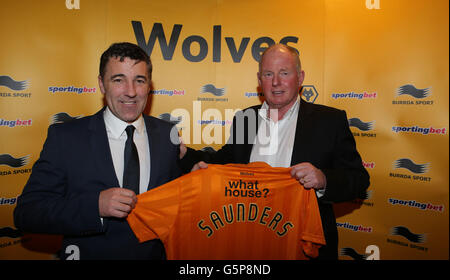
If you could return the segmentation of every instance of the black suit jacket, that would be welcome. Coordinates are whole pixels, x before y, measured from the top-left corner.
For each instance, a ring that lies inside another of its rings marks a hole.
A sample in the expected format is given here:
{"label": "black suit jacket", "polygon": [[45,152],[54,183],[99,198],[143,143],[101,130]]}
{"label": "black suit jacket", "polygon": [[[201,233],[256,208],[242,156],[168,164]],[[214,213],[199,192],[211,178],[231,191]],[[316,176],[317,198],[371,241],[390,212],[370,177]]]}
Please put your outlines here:
{"label": "black suit jacket", "polygon": [[[159,239],[140,244],[124,219],[104,218],[102,223],[99,214],[99,192],[112,187],[119,187],[114,168],[103,116],[104,108],[94,115],[66,123],[50,125],[48,135],[39,158],[33,166],[32,172],[14,211],[14,220],[17,228],[25,232],[59,234],[64,235],[63,244],[60,256],[64,260],[78,250],[80,259],[160,259],[165,257],[164,249]],[[143,115],[148,135],[151,161],[151,171],[148,189],[156,187],[177,178],[181,173],[178,164],[179,147],[170,141],[171,124],[153,117]]]}
{"label": "black suit jacket", "polygon": [[[327,183],[325,194],[318,200],[324,232],[327,244],[319,250],[319,259],[338,259],[338,235],[332,203],[352,200],[356,198],[363,198],[369,185],[369,174],[363,166],[361,158],[356,149],[356,143],[350,130],[345,111],[321,105],[309,103],[301,99],[295,135],[291,166],[303,162],[308,162],[322,170],[326,177]],[[202,160],[209,163],[249,163],[254,138],[261,119],[256,111],[262,107],[258,105],[246,109],[236,114],[233,121],[230,139],[219,151],[212,153],[197,151],[189,148],[182,162],[183,169],[188,172],[196,162]]]}

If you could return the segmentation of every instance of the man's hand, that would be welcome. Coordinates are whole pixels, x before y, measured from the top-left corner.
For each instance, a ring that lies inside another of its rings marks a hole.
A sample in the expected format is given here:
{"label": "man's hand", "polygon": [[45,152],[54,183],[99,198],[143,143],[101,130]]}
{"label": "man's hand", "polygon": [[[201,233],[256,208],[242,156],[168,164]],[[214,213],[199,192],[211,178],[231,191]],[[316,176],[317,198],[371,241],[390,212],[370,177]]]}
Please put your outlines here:
{"label": "man's hand", "polygon": [[193,167],[191,171],[191,172],[194,171],[201,169],[204,169],[208,167],[208,164],[203,161],[199,161],[201,162],[196,163]]}
{"label": "man's hand", "polygon": [[135,206],[137,199],[136,194],[131,190],[123,188],[111,188],[100,192],[99,198],[99,209],[100,217],[109,217],[124,218],[128,216],[128,215]]}
{"label": "man's hand", "polygon": [[317,190],[324,189],[326,186],[326,177],[322,171],[311,164],[307,162],[302,163],[298,164],[291,167],[291,176],[296,179],[307,189],[313,188]]}

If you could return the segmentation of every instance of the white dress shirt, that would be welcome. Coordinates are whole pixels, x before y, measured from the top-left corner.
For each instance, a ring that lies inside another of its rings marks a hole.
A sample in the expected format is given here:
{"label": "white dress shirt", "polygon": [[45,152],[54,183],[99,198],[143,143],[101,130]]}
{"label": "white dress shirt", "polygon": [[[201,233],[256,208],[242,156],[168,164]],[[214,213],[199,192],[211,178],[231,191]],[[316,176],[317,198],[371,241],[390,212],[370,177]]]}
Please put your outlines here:
{"label": "white dress shirt", "polygon": [[250,158],[250,162],[262,161],[267,163],[273,167],[290,167],[295,137],[298,114],[300,105],[299,99],[298,97],[294,104],[285,114],[282,119],[275,122],[272,118],[268,117],[269,106],[265,101],[258,113],[262,119],[262,120],[258,128],[258,132],[252,150]]}
{"label": "white dress shirt", "polygon": [[[262,120],[258,128],[257,136],[255,139],[250,158],[250,162],[262,161],[267,163],[273,167],[291,167],[292,154],[295,138],[298,115],[300,108],[300,98],[299,96],[294,104],[285,114],[282,119],[275,122],[269,117],[267,113],[269,108],[265,100],[259,112],[259,114]],[[325,188],[320,190],[316,190],[316,193],[319,198],[325,194]]]}
{"label": "white dress shirt", "polygon": [[[124,166],[124,149],[127,136],[125,129],[130,124],[119,119],[112,113],[108,107],[104,110],[104,119],[107,133],[116,176],[119,182],[120,187],[122,187]],[[140,168],[140,180],[139,186],[140,194],[147,191],[150,178],[150,153],[147,132],[145,123],[142,114],[136,121],[132,123],[136,128],[133,135],[133,139],[138,152]]]}

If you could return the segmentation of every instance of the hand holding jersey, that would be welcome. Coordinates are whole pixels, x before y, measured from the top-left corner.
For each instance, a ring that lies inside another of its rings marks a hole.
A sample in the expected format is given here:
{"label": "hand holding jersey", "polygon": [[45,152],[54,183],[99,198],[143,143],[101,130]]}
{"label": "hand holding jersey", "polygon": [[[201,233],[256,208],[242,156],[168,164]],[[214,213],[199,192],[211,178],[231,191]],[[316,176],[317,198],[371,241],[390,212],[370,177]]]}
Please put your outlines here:
{"label": "hand holding jersey", "polygon": [[136,194],[132,191],[128,189],[122,188],[110,188],[101,192],[99,196],[99,211],[100,217],[108,217],[125,218],[131,211],[135,206],[137,199]]}
{"label": "hand holding jersey", "polygon": [[295,165],[291,167],[291,175],[296,179],[307,189],[314,188],[312,189],[319,190],[326,188],[326,178],[322,171],[310,163],[304,162]]}
{"label": "hand holding jersey", "polygon": [[191,171],[191,172],[194,171],[201,169],[206,169],[208,166],[208,164],[203,161],[199,161],[201,162],[196,163],[193,167]]}

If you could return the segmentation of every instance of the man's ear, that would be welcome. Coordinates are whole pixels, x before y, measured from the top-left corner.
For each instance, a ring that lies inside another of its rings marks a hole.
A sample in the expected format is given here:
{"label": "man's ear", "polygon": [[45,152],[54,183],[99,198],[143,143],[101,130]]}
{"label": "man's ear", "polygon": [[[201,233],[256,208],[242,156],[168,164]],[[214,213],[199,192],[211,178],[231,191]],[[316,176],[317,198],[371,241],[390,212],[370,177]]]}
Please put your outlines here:
{"label": "man's ear", "polygon": [[99,75],[98,78],[98,82],[100,90],[104,95],[105,91],[105,90],[102,77]]}
{"label": "man's ear", "polygon": [[299,88],[301,87],[304,81],[305,75],[305,73],[302,69],[299,75],[299,85],[298,83]]}

